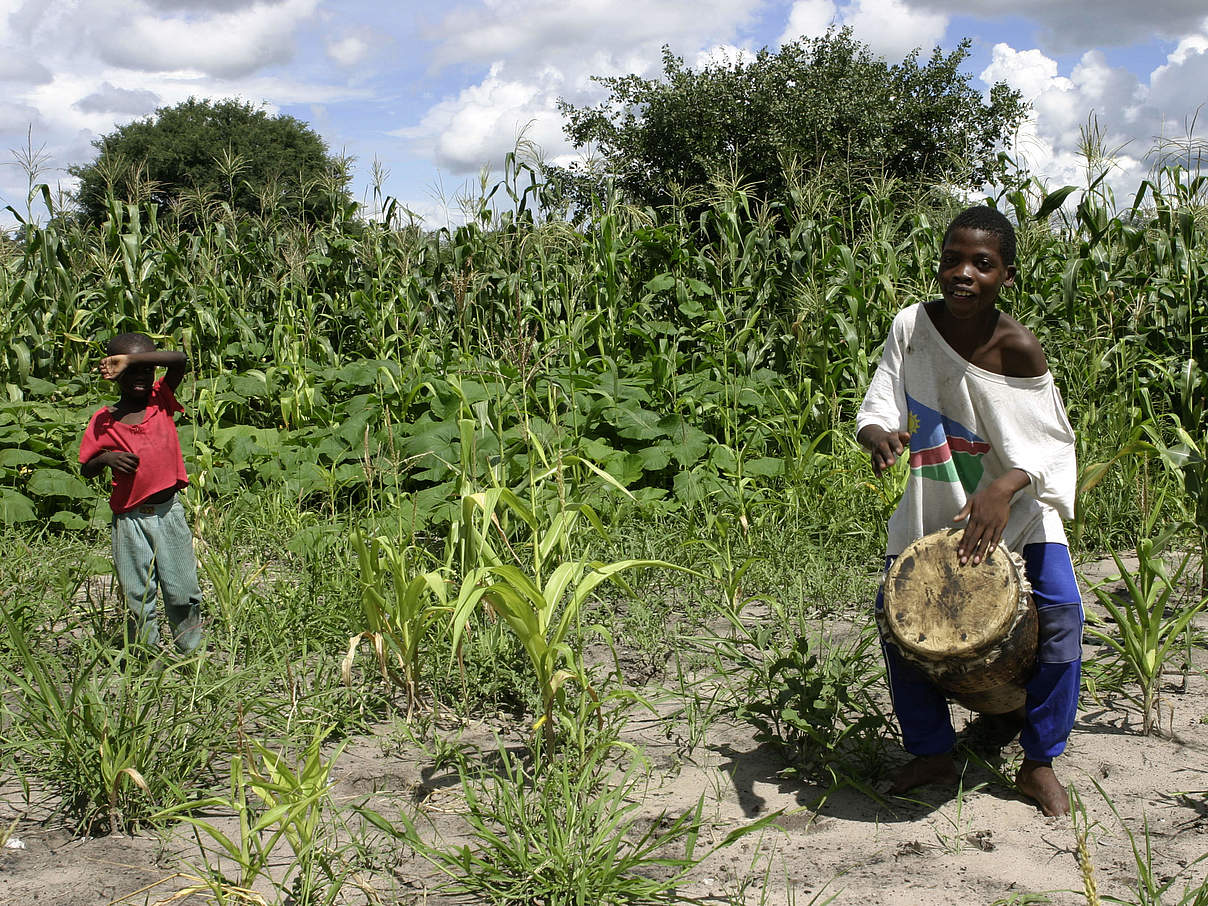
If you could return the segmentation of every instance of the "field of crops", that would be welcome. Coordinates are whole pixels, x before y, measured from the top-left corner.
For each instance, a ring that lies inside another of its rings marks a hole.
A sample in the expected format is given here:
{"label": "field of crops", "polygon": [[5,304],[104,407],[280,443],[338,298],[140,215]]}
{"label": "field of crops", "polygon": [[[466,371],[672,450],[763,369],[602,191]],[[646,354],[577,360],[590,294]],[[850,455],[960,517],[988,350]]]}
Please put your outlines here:
{"label": "field of crops", "polygon": [[[853,419],[895,311],[934,294],[934,268],[951,205],[876,180],[842,191],[802,178],[786,203],[769,207],[738,184],[660,211],[603,203],[582,228],[551,212],[531,168],[509,156],[504,181],[483,196],[466,226],[427,232],[385,198],[379,221],[343,215],[316,228],[233,215],[219,204],[186,214],[115,202],[103,229],[31,224],[0,246],[5,391],[0,397],[0,791],[0,836],[163,834],[175,879],[128,902],[158,902],[189,886],[215,902],[673,902],[708,858],[744,846],[754,882],[737,872],[726,902],[811,902],[758,858],[758,845],[781,812],[711,819],[709,794],[652,820],[635,812],[651,770],[637,722],[655,720],[667,774],[688,769],[721,727],[745,729],[820,816],[840,793],[883,804],[876,782],[900,758],[869,613],[887,521],[904,475],[877,481],[853,438]],[[1080,560],[1127,552],[1126,609],[1100,628],[1110,642],[1086,666],[1086,702],[1135,716],[1128,733],[1161,729],[1171,671],[1182,671],[1184,691],[1197,674],[1208,518],[1205,343],[1208,332],[1207,178],[1165,169],[1119,211],[1102,188],[1047,194],[1031,184],[997,201],[1019,224],[1019,276],[1005,306],[1042,340],[1078,436],[1081,494],[1071,537]],[[121,657],[123,611],[111,580],[105,488],[81,479],[75,457],[87,416],[113,393],[94,369],[110,334],[144,330],[190,355],[180,432],[192,484],[185,496],[205,585],[206,652],[149,668]],[[342,756],[373,735],[383,754],[423,765],[417,788],[334,796]],[[1158,879],[1141,843],[1125,902],[1196,902],[1193,855],[1156,900],[1134,891]],[[461,822],[433,833],[432,791]]]}

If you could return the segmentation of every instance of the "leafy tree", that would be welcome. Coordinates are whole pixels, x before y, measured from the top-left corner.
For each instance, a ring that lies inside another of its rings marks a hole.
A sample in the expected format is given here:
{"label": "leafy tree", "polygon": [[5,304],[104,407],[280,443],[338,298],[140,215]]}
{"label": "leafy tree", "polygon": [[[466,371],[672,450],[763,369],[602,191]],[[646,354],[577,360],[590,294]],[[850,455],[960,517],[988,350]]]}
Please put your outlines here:
{"label": "leafy tree", "polygon": [[601,179],[612,179],[631,199],[648,205],[666,202],[678,187],[706,186],[712,175],[736,167],[740,176],[758,183],[774,198],[785,190],[784,165],[787,158],[811,171],[848,178],[876,174],[908,180],[976,187],[1005,172],[999,149],[1027,112],[1021,95],[1001,82],[993,86],[987,103],[958,68],[970,51],[967,39],[948,55],[937,47],[927,62],[920,65],[917,50],[896,66],[888,64],[855,39],[849,29],[832,30],[823,37],[786,43],[776,53],[763,49],[753,59],[715,62],[694,70],[664,46],[662,79],[648,79],[633,75],[595,79],[608,89],[609,98],[596,106],[577,107],[561,99],[565,132],[577,148],[590,146],[602,166],[549,167],[550,178],[572,196],[598,189]]}
{"label": "leafy tree", "polygon": [[349,205],[347,161],[329,155],[325,143],[308,125],[288,115],[271,116],[251,104],[236,100],[214,101],[192,98],[175,106],[161,108],[152,116],[121,126],[93,143],[98,153],[94,162],[68,170],[81,181],[76,196],[84,220],[98,224],[106,218],[108,193],[122,200],[149,201],[195,213],[215,202],[227,203],[236,211],[264,214],[278,211],[309,220],[326,218]]}

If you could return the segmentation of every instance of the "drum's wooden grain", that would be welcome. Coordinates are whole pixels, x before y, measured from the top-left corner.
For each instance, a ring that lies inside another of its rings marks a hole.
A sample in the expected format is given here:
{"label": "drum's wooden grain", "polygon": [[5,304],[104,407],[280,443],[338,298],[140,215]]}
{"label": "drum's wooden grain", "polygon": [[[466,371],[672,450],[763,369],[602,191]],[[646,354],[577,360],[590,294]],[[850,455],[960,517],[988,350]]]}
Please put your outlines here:
{"label": "drum's wooden grain", "polygon": [[1024,686],[1034,667],[1037,631],[1036,611],[1018,558],[1001,547],[979,564],[960,564],[956,548],[963,530],[958,528],[933,533],[909,545],[890,567],[884,587],[884,610],[879,619],[886,639],[897,646],[903,657],[915,664],[942,690],[970,709],[986,713],[1004,713],[1025,704]]}

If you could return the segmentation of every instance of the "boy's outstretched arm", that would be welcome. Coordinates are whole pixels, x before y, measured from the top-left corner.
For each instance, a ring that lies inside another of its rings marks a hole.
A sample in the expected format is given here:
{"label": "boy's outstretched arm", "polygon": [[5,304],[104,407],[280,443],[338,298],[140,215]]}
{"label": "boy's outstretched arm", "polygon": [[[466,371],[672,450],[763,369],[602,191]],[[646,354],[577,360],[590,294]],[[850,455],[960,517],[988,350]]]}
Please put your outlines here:
{"label": "boy's outstretched arm", "polygon": [[858,442],[870,452],[872,464],[875,473],[878,477],[894,465],[897,459],[909,444],[910,434],[904,431],[888,431],[876,425],[869,424],[864,426],[857,435]]}
{"label": "boy's outstretched arm", "polygon": [[127,367],[141,365],[166,368],[164,382],[174,391],[178,387],[189,367],[188,359],[183,352],[174,350],[157,350],[148,352],[126,353],[107,356],[100,361],[98,368],[103,378],[115,380]]}

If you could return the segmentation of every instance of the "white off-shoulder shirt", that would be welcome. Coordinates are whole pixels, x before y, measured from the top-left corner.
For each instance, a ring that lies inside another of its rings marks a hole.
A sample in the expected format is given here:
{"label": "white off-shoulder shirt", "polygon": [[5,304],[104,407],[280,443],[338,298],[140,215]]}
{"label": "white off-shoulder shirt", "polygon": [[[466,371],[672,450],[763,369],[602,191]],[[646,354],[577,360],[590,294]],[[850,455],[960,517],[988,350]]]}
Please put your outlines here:
{"label": "white off-shoulder shirt", "polygon": [[962,358],[941,336],[921,302],[899,312],[892,324],[882,356],[857,417],[857,432],[867,425],[910,432],[909,475],[905,491],[888,525],[887,555],[896,555],[917,538],[949,526],[970,495],[1015,467],[1027,473],[1030,485],[1015,496],[1002,541],[1012,551],[1037,542],[1067,543],[1062,520],[1073,518],[1076,483],[1075,438],[1051,372],[1036,377],[1008,377],[979,368]]}

